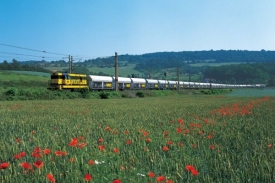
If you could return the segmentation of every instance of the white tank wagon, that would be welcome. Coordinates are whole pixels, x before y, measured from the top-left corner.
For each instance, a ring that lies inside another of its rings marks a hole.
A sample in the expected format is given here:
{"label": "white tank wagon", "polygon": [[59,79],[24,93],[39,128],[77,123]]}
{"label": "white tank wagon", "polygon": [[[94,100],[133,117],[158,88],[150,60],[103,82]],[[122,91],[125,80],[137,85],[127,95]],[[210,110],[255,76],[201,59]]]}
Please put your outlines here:
{"label": "white tank wagon", "polygon": [[158,86],[160,87],[157,87],[161,90],[164,90],[168,88],[168,81],[166,80],[158,80]]}
{"label": "white tank wagon", "polygon": [[131,82],[132,80],[131,85],[131,89],[133,90],[146,89],[146,80],[142,78],[131,78]]}
{"label": "white tank wagon", "polygon": [[146,79],[146,88],[149,89],[159,89],[159,81],[157,80],[150,79]]}
{"label": "white tank wagon", "polygon": [[87,78],[90,91],[91,90],[113,90],[114,88],[113,82],[113,78],[110,76],[101,76],[93,75],[89,75]]}
{"label": "white tank wagon", "polygon": [[[129,90],[131,89],[131,85],[132,81],[131,78],[122,77],[118,77],[118,89],[121,90]],[[113,86],[115,86],[115,77],[111,77],[113,78]]]}
{"label": "white tank wagon", "polygon": [[193,82],[188,82],[189,84],[189,88],[193,88],[191,89],[195,88],[195,83]]}
{"label": "white tank wagon", "polygon": [[168,81],[168,88],[174,90],[172,89],[176,90],[177,88],[177,81]]}

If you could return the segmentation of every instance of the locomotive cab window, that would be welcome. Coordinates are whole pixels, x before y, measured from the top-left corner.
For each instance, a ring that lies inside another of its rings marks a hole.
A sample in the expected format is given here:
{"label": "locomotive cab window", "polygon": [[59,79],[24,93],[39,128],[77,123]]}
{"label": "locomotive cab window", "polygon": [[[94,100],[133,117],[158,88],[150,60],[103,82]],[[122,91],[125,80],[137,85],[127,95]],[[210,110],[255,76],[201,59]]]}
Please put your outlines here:
{"label": "locomotive cab window", "polygon": [[61,79],[61,77],[57,75],[51,75],[51,79]]}

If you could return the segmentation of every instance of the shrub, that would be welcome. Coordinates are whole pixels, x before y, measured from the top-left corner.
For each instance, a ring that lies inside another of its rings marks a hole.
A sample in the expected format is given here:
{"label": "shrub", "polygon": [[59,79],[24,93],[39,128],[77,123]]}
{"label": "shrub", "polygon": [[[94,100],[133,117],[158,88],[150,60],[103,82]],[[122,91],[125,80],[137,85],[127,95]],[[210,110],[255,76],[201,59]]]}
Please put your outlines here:
{"label": "shrub", "polygon": [[142,91],[137,91],[136,94],[137,97],[144,98],[145,95],[144,94]]}
{"label": "shrub", "polygon": [[106,92],[100,92],[99,95],[101,99],[109,99],[110,93]]}
{"label": "shrub", "polygon": [[19,91],[15,88],[11,88],[5,92],[6,95],[11,96],[16,96],[18,92]]}

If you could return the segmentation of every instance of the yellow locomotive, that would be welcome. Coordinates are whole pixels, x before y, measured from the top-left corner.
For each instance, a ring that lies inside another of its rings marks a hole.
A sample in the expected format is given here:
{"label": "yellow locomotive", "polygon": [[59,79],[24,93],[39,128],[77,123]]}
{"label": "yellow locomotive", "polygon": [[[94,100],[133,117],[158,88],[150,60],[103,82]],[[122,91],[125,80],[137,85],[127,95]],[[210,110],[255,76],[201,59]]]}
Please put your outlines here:
{"label": "yellow locomotive", "polygon": [[65,73],[64,73],[55,72],[51,74],[51,78],[48,89],[57,90],[68,90],[72,91],[80,89],[88,89],[87,77],[86,74]]}

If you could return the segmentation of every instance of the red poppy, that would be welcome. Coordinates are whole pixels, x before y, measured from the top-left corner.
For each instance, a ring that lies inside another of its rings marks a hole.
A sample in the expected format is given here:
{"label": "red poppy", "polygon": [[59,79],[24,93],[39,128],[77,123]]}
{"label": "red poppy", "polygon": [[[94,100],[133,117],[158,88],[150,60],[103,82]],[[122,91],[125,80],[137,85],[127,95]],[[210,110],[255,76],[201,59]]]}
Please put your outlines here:
{"label": "red poppy", "polygon": [[191,165],[186,165],[186,170],[191,172],[192,174],[192,175],[196,176],[200,173],[195,169],[196,168]]}
{"label": "red poppy", "polygon": [[17,153],[14,157],[14,159],[21,159],[21,156],[18,154]]}
{"label": "red poppy", "polygon": [[42,154],[37,152],[33,152],[32,155],[32,157],[37,158],[41,158],[42,156]]}
{"label": "red poppy", "polygon": [[191,165],[186,165],[186,170],[188,171],[192,171],[190,170],[196,169]]}
{"label": "red poppy", "polygon": [[169,133],[169,132],[165,130],[163,133],[165,134],[163,135],[168,135]]}
{"label": "red poppy", "polygon": [[49,181],[53,183],[55,183],[55,181],[54,177],[52,173],[48,173],[50,174],[46,174],[48,175],[46,176]]}
{"label": "red poppy", "polygon": [[178,123],[183,124],[184,124],[184,123],[183,119],[179,118],[178,121]]}
{"label": "red poppy", "polygon": [[22,168],[23,167],[25,169],[31,169],[32,168],[30,164],[26,162],[20,164]]}
{"label": "red poppy", "polygon": [[168,151],[170,149],[166,146],[165,146],[161,149],[164,151]]}
{"label": "red poppy", "polygon": [[86,181],[90,181],[92,179],[92,175],[89,174],[85,174],[84,178]]}
{"label": "red poppy", "polygon": [[67,154],[67,152],[63,151],[55,151],[55,155],[58,156],[66,156]]}
{"label": "red poppy", "polygon": [[183,146],[183,143],[182,142],[178,142],[178,146]]}
{"label": "red poppy", "polygon": [[79,148],[83,148],[86,147],[87,143],[83,142],[79,144],[78,145],[77,147]]}
{"label": "red poppy", "polygon": [[43,161],[38,160],[33,163],[33,164],[36,168],[40,168],[43,167],[44,164]]}
{"label": "red poppy", "polygon": [[75,162],[75,158],[73,157],[72,156],[69,160],[70,163],[71,161],[71,163]]}
{"label": "red poppy", "polygon": [[94,160],[90,160],[89,159],[88,164],[93,165],[95,164],[95,161]]}
{"label": "red poppy", "polygon": [[151,142],[151,139],[150,138],[146,138],[145,140],[147,143]]}
{"label": "red poppy", "polygon": [[125,136],[126,135],[130,133],[126,130],[127,131],[124,131]]}
{"label": "red poppy", "polygon": [[182,131],[180,127],[179,126],[176,130],[177,133],[180,133]]}
{"label": "red poppy", "polygon": [[209,147],[212,151],[214,149],[214,145],[210,145]]}
{"label": "red poppy", "polygon": [[192,175],[196,176],[200,173],[195,169],[192,169],[191,171]]}
{"label": "red poppy", "polygon": [[268,148],[272,148],[273,145],[272,144],[268,144]]}
{"label": "red poppy", "polygon": [[84,136],[81,136],[80,135],[79,140],[84,141]]}
{"label": "red poppy", "polygon": [[21,139],[19,138],[17,138],[15,139],[17,143],[20,143],[21,141]]}
{"label": "red poppy", "polygon": [[143,134],[144,136],[148,136],[150,134],[148,132],[144,131]]}
{"label": "red poppy", "polygon": [[26,156],[26,152],[22,151],[24,152],[20,152],[19,154],[21,157],[25,157]]}
{"label": "red poppy", "polygon": [[0,169],[5,169],[9,167],[9,163],[7,162],[3,162],[5,163],[0,163]]}
{"label": "red poppy", "polygon": [[36,153],[42,152],[41,151],[40,147],[37,147],[32,151]]}
{"label": "red poppy", "polygon": [[116,179],[111,182],[113,183],[122,183],[122,180],[118,179]]}
{"label": "red poppy", "polygon": [[102,143],[103,142],[103,138],[99,138],[98,141],[98,143]]}
{"label": "red poppy", "polygon": [[103,145],[99,145],[98,148],[99,150],[104,151],[105,151],[105,146]]}
{"label": "red poppy", "polygon": [[166,178],[164,178],[166,177],[161,175],[157,177],[156,180],[158,182],[164,182]]}
{"label": "red poppy", "polygon": [[203,133],[203,131],[199,131],[198,134],[202,135]]}
{"label": "red poppy", "polygon": [[25,152],[21,152],[17,154],[13,157],[16,159],[21,159],[21,158],[26,156],[26,153]]}
{"label": "red poppy", "polygon": [[198,146],[196,144],[192,144],[192,147],[195,148]]}
{"label": "red poppy", "polygon": [[105,129],[106,131],[110,130],[110,127],[108,125]]}
{"label": "red poppy", "polygon": [[113,150],[114,153],[119,153],[121,151],[119,149],[115,148]]}
{"label": "red poppy", "polygon": [[185,131],[184,129],[184,134],[189,134],[190,132],[189,128],[188,130],[187,128]]}
{"label": "red poppy", "polygon": [[43,151],[45,155],[46,155],[50,154],[51,150],[49,149],[44,149]]}
{"label": "red poppy", "polygon": [[132,142],[129,138],[126,142],[126,144],[130,145]]}
{"label": "red poppy", "polygon": [[73,147],[77,146],[78,142],[78,139],[76,138],[71,139],[71,142],[69,144],[69,146]]}
{"label": "red poppy", "polygon": [[170,139],[167,143],[168,145],[172,145],[173,143]]}
{"label": "red poppy", "polygon": [[151,178],[152,178],[156,175],[152,172],[148,172],[148,176]]}

